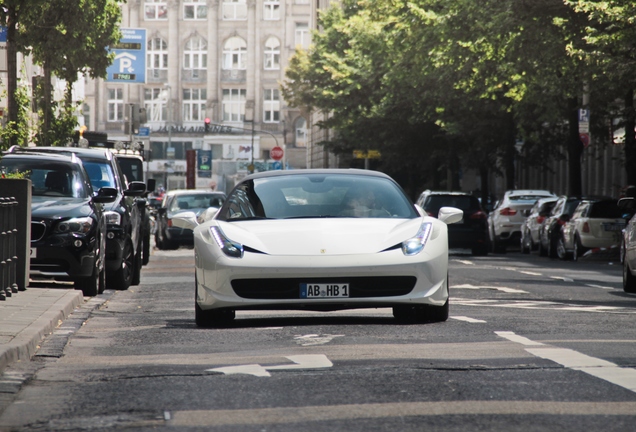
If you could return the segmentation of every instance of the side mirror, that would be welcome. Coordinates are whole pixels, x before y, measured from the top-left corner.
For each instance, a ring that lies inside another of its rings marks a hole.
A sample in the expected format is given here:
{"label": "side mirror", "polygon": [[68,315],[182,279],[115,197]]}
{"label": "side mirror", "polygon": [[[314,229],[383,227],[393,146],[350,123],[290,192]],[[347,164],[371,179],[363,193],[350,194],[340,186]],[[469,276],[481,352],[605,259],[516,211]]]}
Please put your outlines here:
{"label": "side mirror", "polygon": [[172,225],[176,227],[181,228],[193,230],[198,224],[196,214],[193,212],[182,212],[172,217]]}
{"label": "side mirror", "polygon": [[107,203],[114,202],[117,197],[117,189],[109,187],[103,187],[98,190],[96,194],[92,199],[93,202],[100,203]]}
{"label": "side mirror", "polygon": [[134,181],[129,184],[129,188],[125,191],[124,190],[124,195],[127,196],[139,197],[144,195],[146,191],[146,185],[144,182]]}
{"label": "side mirror", "polygon": [[452,207],[443,207],[439,209],[438,219],[447,224],[451,224],[459,222],[463,219],[463,211],[459,209]]}
{"label": "side mirror", "polygon": [[146,188],[148,192],[152,192],[155,191],[156,187],[156,179],[148,179],[146,182],[147,188]]}

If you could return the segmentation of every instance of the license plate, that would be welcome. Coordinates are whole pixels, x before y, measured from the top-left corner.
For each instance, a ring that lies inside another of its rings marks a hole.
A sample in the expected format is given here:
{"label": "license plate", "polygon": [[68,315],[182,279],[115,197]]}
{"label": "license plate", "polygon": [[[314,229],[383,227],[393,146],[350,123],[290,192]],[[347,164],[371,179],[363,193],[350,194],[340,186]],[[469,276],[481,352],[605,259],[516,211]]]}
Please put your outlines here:
{"label": "license plate", "polygon": [[300,283],[300,298],[345,298],[349,297],[349,284],[345,283]]}
{"label": "license plate", "polygon": [[625,226],[624,224],[618,223],[604,223],[603,226],[604,230],[607,231],[621,231]]}
{"label": "license plate", "polygon": [[37,248],[30,248],[30,258],[36,258],[37,256]]}

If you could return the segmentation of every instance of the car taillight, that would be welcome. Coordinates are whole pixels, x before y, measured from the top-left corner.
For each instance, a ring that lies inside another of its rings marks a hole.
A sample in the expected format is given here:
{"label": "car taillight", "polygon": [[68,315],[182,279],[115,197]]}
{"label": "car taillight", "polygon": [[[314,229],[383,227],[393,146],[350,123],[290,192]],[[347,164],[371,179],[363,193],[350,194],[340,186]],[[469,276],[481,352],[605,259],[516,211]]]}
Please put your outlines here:
{"label": "car taillight", "polygon": [[588,222],[585,222],[583,225],[582,230],[584,233],[588,233],[590,232],[590,228]]}
{"label": "car taillight", "polygon": [[427,216],[434,217],[438,217],[432,213],[433,212],[427,211],[425,212],[429,215]]}
{"label": "car taillight", "polygon": [[515,209],[509,208],[505,208],[501,210],[500,209],[500,214],[506,216],[513,216],[517,214],[517,210]]}
{"label": "car taillight", "polygon": [[538,216],[536,219],[537,223],[542,224],[545,219],[545,217],[543,216]]}
{"label": "car taillight", "polygon": [[173,226],[172,221],[171,219],[167,219],[167,225],[168,227],[172,227]]}
{"label": "car taillight", "polygon": [[561,226],[565,225],[567,221],[564,220],[560,218],[558,218],[557,221],[558,225],[562,225]]}
{"label": "car taillight", "polygon": [[487,219],[487,215],[485,213],[481,211],[477,211],[477,212],[471,215],[470,218],[471,219],[478,219],[476,220],[483,219]]}

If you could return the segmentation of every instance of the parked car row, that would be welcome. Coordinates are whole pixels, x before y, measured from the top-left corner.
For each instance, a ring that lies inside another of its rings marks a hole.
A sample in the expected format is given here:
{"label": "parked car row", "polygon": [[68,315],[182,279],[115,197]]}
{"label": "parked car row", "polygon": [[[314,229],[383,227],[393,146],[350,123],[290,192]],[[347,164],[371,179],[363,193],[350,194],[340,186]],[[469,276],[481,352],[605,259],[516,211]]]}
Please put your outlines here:
{"label": "parked car row", "polygon": [[102,293],[106,287],[124,290],[130,286],[139,284],[141,267],[143,263],[142,252],[143,214],[145,207],[146,183],[127,180],[115,156],[109,149],[94,149],[74,147],[35,147],[21,148],[16,146],[4,153],[0,162],[0,170],[23,173],[32,183],[31,251],[30,279],[39,280],[73,281],[76,289],[81,289],[86,296],[92,296]]}

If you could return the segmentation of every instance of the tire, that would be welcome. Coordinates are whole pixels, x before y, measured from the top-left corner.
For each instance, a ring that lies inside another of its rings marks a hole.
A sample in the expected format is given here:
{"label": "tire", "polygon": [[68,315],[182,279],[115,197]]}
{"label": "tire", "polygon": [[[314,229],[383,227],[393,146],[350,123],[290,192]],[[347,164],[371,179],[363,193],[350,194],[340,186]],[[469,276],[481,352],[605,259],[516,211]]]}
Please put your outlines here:
{"label": "tire", "polygon": [[539,256],[544,257],[548,255],[547,251],[543,246],[543,244],[540,239],[538,246],[538,250]]}
{"label": "tire", "polygon": [[143,239],[143,245],[142,254],[143,258],[142,263],[143,267],[149,263],[150,255],[150,234],[149,229]]}
{"label": "tire", "polygon": [[520,244],[520,250],[522,254],[529,254],[532,246],[526,246],[525,238],[523,234],[521,237]]}
{"label": "tire", "polygon": [[632,275],[626,258],[623,264],[623,288],[624,292],[629,293],[636,293],[636,276]]}
{"label": "tire", "polygon": [[558,240],[553,237],[549,239],[548,251],[547,251],[549,259],[550,258],[556,258],[558,257],[557,252],[557,244]]}
{"label": "tire", "polygon": [[98,294],[103,294],[105,290],[106,286],[106,271],[104,267],[100,273],[99,272],[98,290]]}
{"label": "tire", "polygon": [[563,237],[562,236],[557,240],[556,253],[559,259],[564,260],[569,260],[570,258],[570,253],[566,250]]}
{"label": "tire", "polygon": [[124,290],[128,289],[132,281],[135,268],[135,257],[132,245],[129,240],[125,245],[122,258],[122,262],[119,269],[107,274],[107,284],[109,288],[117,290]]}
{"label": "tire", "polygon": [[423,305],[419,306],[397,306],[393,307],[393,316],[400,324],[415,324],[441,322],[447,321],[449,314],[449,300],[442,306]]}
{"label": "tire", "polygon": [[491,249],[492,253],[506,253],[506,246],[499,240],[495,237],[491,242]]}
{"label": "tire", "polygon": [[582,244],[578,235],[575,237],[574,246],[574,251],[572,257],[574,261],[578,261],[578,260],[587,250]]}
{"label": "tire", "polygon": [[138,251],[135,256],[134,265],[134,269],[132,278],[131,283],[132,286],[136,286],[139,285],[140,281],[141,271],[143,259],[142,255],[141,244],[139,249],[138,247]]}
{"label": "tire", "polygon": [[98,268],[96,265],[93,270],[93,274],[86,278],[77,279],[74,285],[76,289],[82,290],[84,296],[96,296],[99,292],[100,273]]}
{"label": "tire", "polygon": [[473,256],[487,256],[489,251],[487,245],[479,245],[481,246],[473,247],[471,251]]}
{"label": "tire", "polygon": [[198,328],[222,328],[230,326],[235,317],[235,310],[227,308],[208,310],[204,310],[198,305],[197,300],[198,283],[195,274],[195,322]]}

